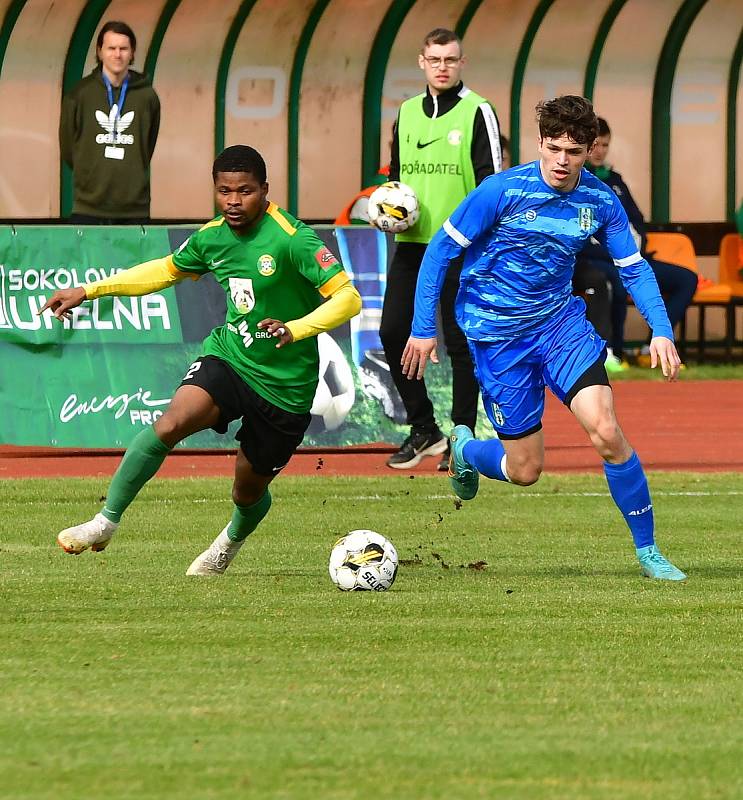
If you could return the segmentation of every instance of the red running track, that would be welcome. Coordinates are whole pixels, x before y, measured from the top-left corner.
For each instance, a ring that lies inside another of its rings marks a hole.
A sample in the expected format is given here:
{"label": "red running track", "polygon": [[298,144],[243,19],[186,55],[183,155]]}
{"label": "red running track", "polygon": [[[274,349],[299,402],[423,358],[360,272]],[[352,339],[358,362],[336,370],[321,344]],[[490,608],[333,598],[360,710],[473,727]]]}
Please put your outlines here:
{"label": "red running track", "polygon": [[[619,421],[629,440],[638,453],[646,469],[686,471],[743,471],[743,381],[683,381],[672,385],[659,382],[620,382],[613,385]],[[0,478],[88,476],[111,476],[120,459],[121,451],[61,451],[0,446]],[[545,472],[596,472],[602,469],[601,461],[572,415],[548,394],[544,423],[546,451]],[[383,475],[406,474],[386,468],[385,460],[392,448],[383,444],[337,452],[304,451],[296,454],[283,474],[293,475]],[[169,456],[157,477],[232,476],[235,458],[233,452],[203,454],[196,451],[185,451]],[[427,458],[415,469],[415,473],[435,473],[438,459]]]}

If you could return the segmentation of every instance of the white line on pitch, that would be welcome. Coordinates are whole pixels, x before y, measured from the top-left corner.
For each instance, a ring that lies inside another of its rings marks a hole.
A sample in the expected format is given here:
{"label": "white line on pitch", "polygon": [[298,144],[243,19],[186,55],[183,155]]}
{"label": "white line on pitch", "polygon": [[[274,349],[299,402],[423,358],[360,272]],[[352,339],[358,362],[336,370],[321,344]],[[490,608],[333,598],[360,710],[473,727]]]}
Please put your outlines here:
{"label": "white line on pitch", "polygon": [[[568,498],[610,497],[608,492],[525,492],[508,493],[500,496],[500,499],[544,498],[553,499]],[[673,491],[655,490],[650,492],[652,497],[722,497],[743,496],[743,491],[734,490],[721,492],[703,491]],[[322,499],[329,500],[354,501],[387,501],[391,500],[391,495],[344,495],[335,494],[326,496]],[[455,496],[451,494],[428,494],[426,495],[414,496],[414,499],[427,500],[454,500]],[[159,504],[175,504],[182,501],[175,498],[159,498],[148,502]],[[205,504],[213,501],[206,498],[195,498],[189,502],[196,504]]]}
{"label": "white line on pitch", "polygon": [[[609,492],[513,492],[501,496],[501,498],[549,498],[582,497],[610,497]],[[658,496],[671,497],[716,497],[739,496],[743,495],[743,491],[734,490],[721,492],[705,491],[675,491],[651,490],[651,494],[654,498]],[[336,495],[326,495],[324,499],[335,500],[378,501],[388,501],[392,495]],[[450,499],[455,499],[453,494],[430,494],[417,496],[417,499],[427,500]]]}

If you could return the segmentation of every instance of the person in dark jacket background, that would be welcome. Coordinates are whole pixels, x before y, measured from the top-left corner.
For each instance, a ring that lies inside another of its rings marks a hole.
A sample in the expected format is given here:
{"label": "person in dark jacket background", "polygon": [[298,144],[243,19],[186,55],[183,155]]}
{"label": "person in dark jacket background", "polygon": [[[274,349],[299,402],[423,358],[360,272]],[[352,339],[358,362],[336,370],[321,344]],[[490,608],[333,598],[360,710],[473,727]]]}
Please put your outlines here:
{"label": "person in dark jacket background", "polygon": [[[602,337],[608,340],[609,350],[606,366],[608,371],[626,368],[623,357],[624,341],[624,328],[627,311],[627,292],[619,276],[618,270],[608,253],[602,246],[589,240],[577,258],[573,283],[574,293],[589,291],[587,316]],[[611,131],[605,119],[598,117],[599,134],[590,152],[585,166],[612,189],[618,197],[629,219],[631,229],[641,253],[650,264],[663,297],[670,323],[673,329],[682,318],[696,291],[698,279],[697,275],[684,267],[654,259],[653,254],[646,251],[647,234],[644,218],[621,175],[605,164],[611,139]],[[601,300],[601,289],[593,279],[598,273],[610,284],[609,312],[610,320],[605,319],[606,306]],[[592,307],[591,287],[594,287],[596,300]],[[640,364],[644,354],[640,352]]]}
{"label": "person in dark jacket background", "polygon": [[130,69],[136,50],[136,36],[125,22],[109,21],[104,24],[97,37],[96,50],[97,65],[91,73],[80,81],[63,99],[59,133],[61,157],[73,170],[74,200],[70,222],[94,224],[146,222],[150,215],[150,164],[158,136],[160,121],[160,105],[158,97],[146,76]]}

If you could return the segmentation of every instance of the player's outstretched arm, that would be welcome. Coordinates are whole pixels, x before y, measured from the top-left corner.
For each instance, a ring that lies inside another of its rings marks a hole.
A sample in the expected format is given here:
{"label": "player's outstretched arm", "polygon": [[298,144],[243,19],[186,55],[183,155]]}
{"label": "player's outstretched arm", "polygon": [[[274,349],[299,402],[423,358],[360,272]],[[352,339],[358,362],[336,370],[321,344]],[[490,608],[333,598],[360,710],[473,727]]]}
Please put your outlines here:
{"label": "player's outstretched arm", "polygon": [[[601,244],[605,246],[618,269],[621,281],[631,295],[636,307],[653,332],[653,337],[666,339],[673,350],[673,354],[664,344],[661,351],[669,359],[675,354],[678,359],[673,342],[673,330],[651,266],[642,256],[632,235],[627,215],[619,199],[613,193],[609,192],[611,206],[606,224],[596,231],[596,236]],[[671,361],[666,361],[666,366],[670,367]],[[664,362],[661,358],[662,367]]]}
{"label": "player's outstretched arm", "polygon": [[428,359],[433,363],[439,363],[436,349],[437,345],[437,337],[422,338],[410,336],[403,352],[401,360],[402,372],[409,380],[423,378]]}
{"label": "player's outstretched arm", "polygon": [[112,295],[139,296],[162,290],[186,278],[198,279],[200,275],[181,272],[174,264],[171,255],[137,265],[98,281],[70,289],[56,291],[40,310],[40,314],[50,308],[58,319],[68,315],[69,310],[79,305],[84,301]]}
{"label": "player's outstretched arm", "polygon": [[78,306],[87,299],[84,288],[80,286],[56,291],[54,293],[41,308],[38,313],[40,315],[45,311],[50,309],[58,320],[70,316],[70,310]]}
{"label": "player's outstretched arm", "polygon": [[99,281],[84,285],[87,299],[91,300],[105,296],[141,296],[162,290],[188,277],[197,281],[201,274],[180,271],[173,261],[172,255],[141,263],[126,270],[121,271]]}
{"label": "player's outstretched arm", "polygon": [[655,369],[660,362],[662,373],[667,380],[671,382],[677,380],[681,364],[681,361],[673,341],[663,336],[654,336],[651,340],[649,347],[651,359],[651,368]]}

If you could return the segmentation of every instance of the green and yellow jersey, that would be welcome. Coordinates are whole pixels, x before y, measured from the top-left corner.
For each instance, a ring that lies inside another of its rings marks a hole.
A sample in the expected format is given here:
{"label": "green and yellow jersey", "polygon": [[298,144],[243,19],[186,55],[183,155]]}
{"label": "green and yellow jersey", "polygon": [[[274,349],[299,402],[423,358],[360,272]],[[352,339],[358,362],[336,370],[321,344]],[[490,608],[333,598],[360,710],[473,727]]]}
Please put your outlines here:
{"label": "green and yellow jersey", "polygon": [[208,223],[190,237],[171,257],[178,272],[195,275],[212,274],[225,291],[227,300],[226,324],[214,329],[204,342],[204,354],[217,356],[228,363],[258,394],[281,408],[294,413],[305,413],[310,409],[318,380],[318,353],[316,336],[297,339],[287,346],[277,349],[276,339],[257,327],[258,322],[270,317],[285,322],[299,319],[311,312],[349,279],[342,266],[309,226],[296,219],[273,203],[269,203],[266,213],[256,225],[243,233],[234,232],[221,216]]}
{"label": "green and yellow jersey", "polygon": [[[210,272],[226,292],[227,310],[225,325],[217,327],[204,342],[204,353],[222,358],[262,397],[290,412],[304,413],[310,409],[317,384],[319,363],[316,338],[319,333],[331,330],[360,312],[361,298],[338,261],[310,228],[270,202],[265,214],[253,227],[242,233],[234,232],[221,216],[208,223],[195,233],[172,255],[139,264],[82,287],[88,300],[111,295],[140,296],[169,287],[186,278],[196,279]],[[289,344],[277,349],[276,339],[257,324],[269,318],[281,321],[293,337]]]}

